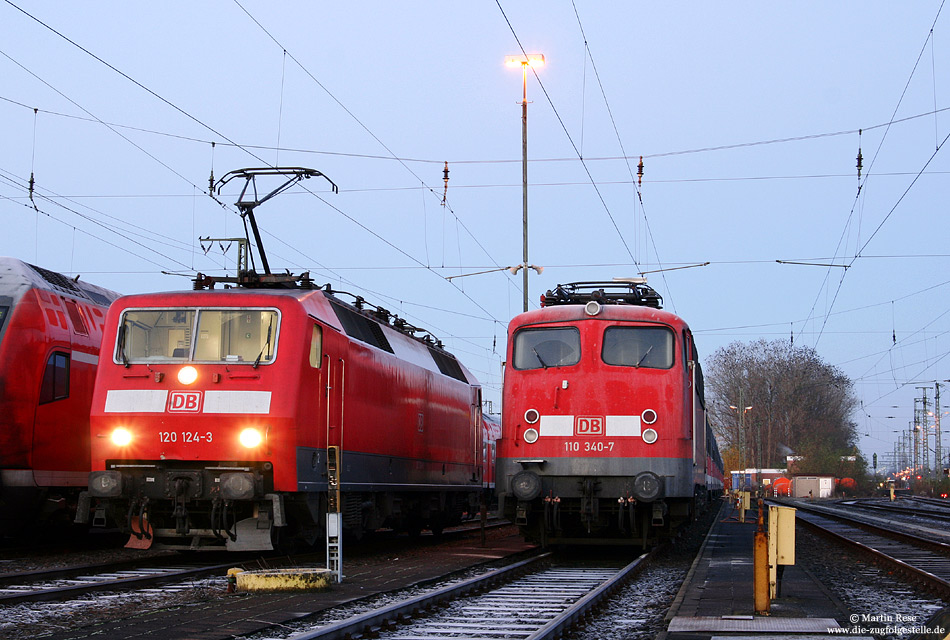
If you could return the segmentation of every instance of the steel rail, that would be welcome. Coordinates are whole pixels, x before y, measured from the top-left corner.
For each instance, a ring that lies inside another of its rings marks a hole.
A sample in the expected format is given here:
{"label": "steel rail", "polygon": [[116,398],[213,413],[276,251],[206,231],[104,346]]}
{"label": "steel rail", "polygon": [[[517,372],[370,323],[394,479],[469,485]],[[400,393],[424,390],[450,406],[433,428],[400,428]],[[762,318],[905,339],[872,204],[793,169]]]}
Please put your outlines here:
{"label": "steel rail", "polygon": [[[812,505],[806,505],[797,502],[769,499],[768,502],[794,507],[797,511],[806,512],[843,522],[862,529],[870,533],[902,542],[909,542],[917,546],[926,548],[950,557],[950,544],[945,543],[906,532],[884,527],[854,516],[845,514],[833,509]],[[909,528],[914,525],[906,522],[905,526]]]}
{"label": "steel rail", "polygon": [[[798,515],[797,520],[820,534],[860,551],[883,565],[893,569],[902,575],[920,584],[945,599],[950,598],[950,581],[938,576],[931,572],[869,545],[850,537],[843,532],[833,531],[820,523],[808,518]],[[811,517],[824,518],[832,520],[829,516],[812,512],[807,515]],[[931,552],[934,556],[943,560],[945,564],[950,565],[944,556]],[[844,523],[855,528],[864,523]],[[890,531],[888,538],[895,539],[894,532]],[[934,563],[929,557],[926,561]],[[883,535],[874,533],[877,535],[883,539]],[[915,538],[908,535],[907,538]]]}
{"label": "steel rail", "polygon": [[[234,561],[228,563],[163,571],[158,567],[142,567],[142,575],[114,578],[97,579],[95,575],[89,576],[79,584],[49,587],[15,593],[0,594],[0,605],[6,605],[27,602],[62,600],[71,598],[81,594],[99,591],[127,589],[178,581],[184,578],[214,575],[235,565]],[[103,575],[114,575],[116,571],[111,571]]]}
{"label": "steel rail", "polygon": [[[507,582],[518,573],[531,569],[539,561],[550,557],[549,552],[482,576],[477,577],[432,593],[423,595],[313,630],[292,636],[287,640],[343,640],[347,638],[379,633],[394,628],[397,622],[405,622],[414,617],[422,617],[421,612],[477,592],[492,593],[487,588],[499,582]],[[642,555],[624,567],[556,616],[528,634],[518,634],[526,640],[543,640],[557,637],[591,613],[594,608],[644,567],[660,548],[655,549]]]}
{"label": "steel rail", "polygon": [[641,571],[658,551],[661,547],[655,547],[650,551],[643,554],[626,566],[616,575],[592,591],[566,610],[562,614],[528,637],[526,640],[545,640],[558,637],[590,614],[594,608],[623,585],[626,581]]}
{"label": "steel rail", "polygon": [[431,593],[425,594],[322,627],[313,631],[292,636],[289,640],[344,640],[362,633],[369,629],[385,628],[395,621],[400,620],[444,602],[459,598],[473,591],[479,590],[500,581],[509,579],[519,571],[527,570],[532,565],[550,557],[551,553],[545,553],[497,570],[485,575],[476,577]]}

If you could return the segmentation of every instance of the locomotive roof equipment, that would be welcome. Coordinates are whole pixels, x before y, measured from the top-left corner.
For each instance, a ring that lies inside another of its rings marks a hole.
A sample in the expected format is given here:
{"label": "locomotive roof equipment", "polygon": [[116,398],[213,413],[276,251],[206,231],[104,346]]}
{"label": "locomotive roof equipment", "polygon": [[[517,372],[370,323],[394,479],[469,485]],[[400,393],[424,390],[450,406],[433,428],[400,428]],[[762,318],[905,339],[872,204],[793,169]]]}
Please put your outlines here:
{"label": "locomotive roof equipment", "polygon": [[631,278],[629,279],[616,279],[612,281],[595,281],[577,282],[557,285],[554,290],[548,290],[541,298],[541,307],[571,304],[585,304],[589,302],[596,302],[600,304],[626,304],[651,307],[658,309],[662,308],[662,297],[651,287],[646,284],[646,278]]}
{"label": "locomotive roof equipment", "polygon": [[[227,183],[236,178],[243,178],[245,182],[238,199],[235,203],[244,222],[246,242],[250,245],[249,221],[264,273],[258,275],[252,252],[245,249],[243,265],[240,256],[237,277],[219,277],[198,273],[194,281],[195,290],[214,288],[216,283],[230,283],[249,288],[312,288],[313,284],[308,272],[299,275],[271,273],[254,213],[254,209],[303,180],[313,177],[322,177],[329,182],[334,193],[338,193],[338,186],[323,173],[314,169],[299,167],[265,167],[240,169],[229,172],[215,184],[218,195]],[[258,196],[257,183],[257,176],[282,176],[287,179],[279,186],[262,197]],[[249,270],[246,260],[249,256],[253,268]],[[249,188],[254,197],[249,197]]]}

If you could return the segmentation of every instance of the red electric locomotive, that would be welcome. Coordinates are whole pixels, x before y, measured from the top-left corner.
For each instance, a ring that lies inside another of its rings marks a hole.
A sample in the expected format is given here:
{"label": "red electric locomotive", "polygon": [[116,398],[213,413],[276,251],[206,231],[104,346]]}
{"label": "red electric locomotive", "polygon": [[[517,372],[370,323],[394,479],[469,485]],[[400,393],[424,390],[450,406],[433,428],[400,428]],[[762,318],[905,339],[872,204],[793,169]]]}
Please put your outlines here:
{"label": "red electric locomotive", "polygon": [[86,487],[89,470],[89,412],[103,324],[108,306],[120,294],[5,256],[0,259],[0,437],[0,531],[6,534],[23,533],[32,525],[46,525],[56,521],[69,523],[80,491]]}
{"label": "red electric locomotive", "polygon": [[[272,549],[278,540],[313,542],[326,534],[329,565],[338,566],[341,531],[357,534],[386,526],[415,533],[426,527],[437,533],[477,510],[483,481],[481,391],[473,376],[428,333],[357,297],[314,286],[308,275],[271,274],[252,209],[301,180],[325,175],[309,168],[240,169],[222,177],[219,187],[236,177],[247,180],[236,205],[252,227],[264,274],[239,264],[238,277],[217,279],[197,274],[194,291],[122,297],[110,310],[104,334],[105,357],[97,377],[91,415],[92,463],[87,499],[95,499],[93,523],[115,521],[131,534],[130,546],[149,547],[157,540],[166,548],[250,550]],[[283,185],[258,199],[256,177],[284,178]],[[238,286],[212,291],[216,282]],[[247,257],[250,236],[240,252]],[[79,513],[88,518],[93,505]]]}
{"label": "red electric locomotive", "polygon": [[106,322],[103,362],[98,374],[91,415],[93,470],[89,479],[89,496],[98,499],[96,523],[110,516],[133,535],[137,546],[150,546],[157,538],[168,548],[272,549],[278,533],[312,542],[321,536],[329,499],[339,496],[344,528],[357,534],[385,526],[417,532],[425,526],[437,532],[475,510],[482,485],[480,389],[471,374],[434,339],[414,337],[420,330],[378,308],[369,311],[361,297],[349,304],[329,289],[238,289],[151,294],[122,297],[113,306]]}
{"label": "red electric locomotive", "polygon": [[525,537],[545,544],[651,544],[697,513],[720,487],[708,480],[715,472],[718,453],[705,418],[702,374],[692,335],[683,319],[660,309],[662,299],[641,279],[628,281],[575,283],[560,286],[542,296],[542,308],[515,316],[509,326],[503,402],[503,434],[498,446],[496,478],[502,512],[520,527]]}

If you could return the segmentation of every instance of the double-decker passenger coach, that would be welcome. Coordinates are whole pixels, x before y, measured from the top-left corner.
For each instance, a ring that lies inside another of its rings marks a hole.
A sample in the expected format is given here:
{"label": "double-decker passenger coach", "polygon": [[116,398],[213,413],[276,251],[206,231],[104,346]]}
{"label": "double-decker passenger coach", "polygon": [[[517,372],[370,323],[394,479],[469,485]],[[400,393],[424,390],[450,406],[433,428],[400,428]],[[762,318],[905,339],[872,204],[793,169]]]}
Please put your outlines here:
{"label": "double-decker passenger coach", "polygon": [[74,515],[80,491],[85,488],[90,468],[89,412],[105,314],[117,293],[14,258],[2,257],[0,261],[0,533],[17,535],[58,522],[68,524]]}
{"label": "double-decker passenger coach", "polygon": [[691,331],[683,319],[661,309],[661,297],[642,280],[605,282],[585,282],[562,285],[542,296],[542,308],[515,316],[509,326],[503,402],[503,435],[498,444],[496,482],[504,514],[519,526],[526,537],[544,544],[569,543],[649,544],[673,532],[676,526],[690,519],[721,486],[709,480],[722,472],[717,450],[707,445],[712,436],[705,418],[702,374]]}

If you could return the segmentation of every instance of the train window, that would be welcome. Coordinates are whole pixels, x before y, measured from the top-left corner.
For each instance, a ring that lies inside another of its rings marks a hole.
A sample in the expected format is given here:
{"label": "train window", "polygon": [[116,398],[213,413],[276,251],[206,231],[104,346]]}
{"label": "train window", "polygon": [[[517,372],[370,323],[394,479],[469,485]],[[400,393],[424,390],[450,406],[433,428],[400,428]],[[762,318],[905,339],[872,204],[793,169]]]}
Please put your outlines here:
{"label": "train window", "polygon": [[151,309],[147,310],[129,310],[124,313],[119,330],[115,357],[117,362],[134,362],[164,360],[186,360],[190,357],[195,310],[175,309]]}
{"label": "train window", "polygon": [[310,366],[314,368],[320,368],[322,363],[322,328],[318,325],[313,326],[311,341],[309,357]]}
{"label": "train window", "polygon": [[522,370],[576,365],[579,361],[581,352],[579,331],[573,327],[560,327],[558,328],[523,329],[515,334],[512,359],[514,368]]}
{"label": "train window", "polygon": [[88,330],[84,319],[82,310],[78,305],[76,301],[64,298],[65,305],[72,324],[73,330],[77,335],[88,335]]}
{"label": "train window", "polygon": [[266,364],[273,360],[276,346],[278,323],[277,311],[261,309],[244,309],[240,310],[200,310],[198,320],[196,334],[195,361],[229,362],[253,364]]}
{"label": "train window", "polygon": [[671,368],[674,363],[674,347],[673,333],[669,329],[656,327],[625,327],[616,326],[605,329],[602,357],[605,363],[612,365],[665,369]]}
{"label": "train window", "polygon": [[5,319],[9,309],[9,307],[5,306],[0,306],[0,329],[2,329],[4,322]]}
{"label": "train window", "polygon": [[61,352],[54,352],[49,356],[44,373],[40,394],[39,403],[44,404],[69,397],[69,380],[70,358],[68,354]]}

